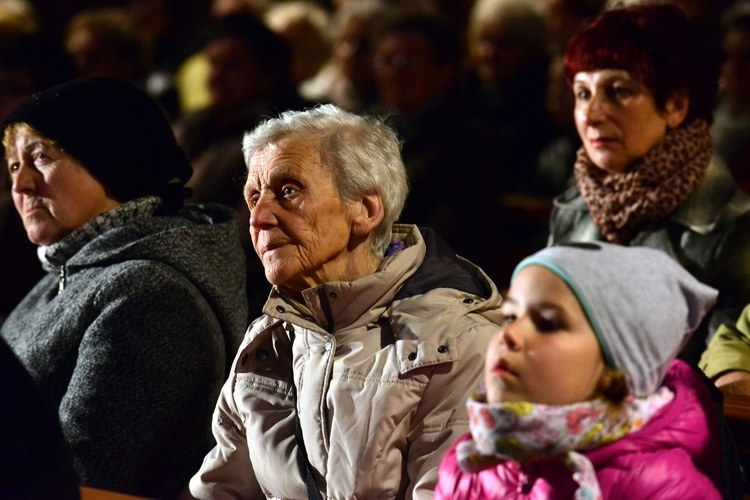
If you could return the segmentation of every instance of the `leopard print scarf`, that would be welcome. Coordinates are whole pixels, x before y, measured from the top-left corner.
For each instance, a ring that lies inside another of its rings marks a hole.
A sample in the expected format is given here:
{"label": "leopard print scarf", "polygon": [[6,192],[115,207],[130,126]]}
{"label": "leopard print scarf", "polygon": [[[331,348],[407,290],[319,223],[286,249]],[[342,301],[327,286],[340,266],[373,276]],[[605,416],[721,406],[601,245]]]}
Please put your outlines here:
{"label": "leopard print scarf", "polygon": [[708,124],[702,120],[695,120],[688,125],[670,132],[662,143],[655,147],[635,163],[625,172],[618,174],[611,174],[593,164],[582,146],[578,151],[574,171],[578,188],[589,209],[593,220],[607,241],[618,244],[628,244],[637,229],[645,223],[664,219],[682,204],[693,192],[705,176],[713,151]]}

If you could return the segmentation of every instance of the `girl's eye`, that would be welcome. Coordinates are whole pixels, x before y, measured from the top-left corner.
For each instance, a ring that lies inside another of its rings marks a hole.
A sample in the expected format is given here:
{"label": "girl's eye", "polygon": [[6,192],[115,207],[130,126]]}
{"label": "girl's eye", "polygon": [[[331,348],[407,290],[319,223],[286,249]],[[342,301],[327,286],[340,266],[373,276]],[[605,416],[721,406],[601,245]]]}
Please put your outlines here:
{"label": "girl's eye", "polygon": [[501,326],[504,326],[511,323],[515,322],[517,318],[516,315],[512,314],[504,314],[503,313],[502,318]]}
{"label": "girl's eye", "polygon": [[590,92],[586,89],[580,89],[576,90],[576,98],[579,100],[583,100],[583,101],[587,100],[590,96]]}
{"label": "girl's eye", "polygon": [[553,319],[548,319],[540,317],[535,319],[535,325],[538,331],[545,333],[549,333],[557,331],[561,329],[561,325],[557,320]]}

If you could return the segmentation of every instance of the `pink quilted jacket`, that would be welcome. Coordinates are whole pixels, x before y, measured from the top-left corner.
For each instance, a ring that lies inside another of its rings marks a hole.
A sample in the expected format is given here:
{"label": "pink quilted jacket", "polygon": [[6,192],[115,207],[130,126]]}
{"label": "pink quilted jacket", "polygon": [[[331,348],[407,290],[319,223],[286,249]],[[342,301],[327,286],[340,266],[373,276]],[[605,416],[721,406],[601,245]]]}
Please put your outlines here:
{"label": "pink quilted jacket", "polygon": [[[664,382],[675,394],[675,399],[652,418],[642,430],[628,435],[620,440],[585,453],[594,465],[603,495],[607,500],[640,498],[683,499],[691,498],[712,499],[721,498],[716,486],[718,482],[721,451],[715,415],[708,392],[702,381],[685,362],[676,359],[671,365]],[[472,474],[461,471],[456,462],[456,442],[444,458],[441,465],[435,499],[513,499],[572,498],[577,486],[566,467],[558,461],[535,462],[520,468],[512,461]],[[462,437],[459,442],[469,438],[468,434]]]}

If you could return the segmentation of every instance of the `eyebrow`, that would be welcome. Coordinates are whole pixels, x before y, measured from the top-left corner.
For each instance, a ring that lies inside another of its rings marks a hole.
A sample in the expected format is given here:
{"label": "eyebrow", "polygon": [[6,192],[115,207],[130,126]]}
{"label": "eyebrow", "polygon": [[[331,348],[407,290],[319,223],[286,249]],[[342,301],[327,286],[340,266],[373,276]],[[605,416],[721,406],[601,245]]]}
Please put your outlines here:
{"label": "eyebrow", "polygon": [[243,187],[243,195],[246,200],[251,193],[251,191],[255,190],[255,186],[249,186],[248,182],[250,177],[248,176]]}
{"label": "eyebrow", "polygon": [[599,80],[599,83],[590,83],[582,79],[574,78],[573,85],[580,85],[603,86],[610,85],[615,82],[633,82],[640,85],[640,82],[631,76],[627,76],[619,74],[616,75],[609,75]]}
{"label": "eyebrow", "polygon": [[28,152],[33,150],[39,147],[46,149],[54,148],[53,145],[45,141],[40,140],[36,140],[25,144],[22,148],[24,152]]}
{"label": "eyebrow", "polygon": [[33,149],[39,145],[41,144],[43,145],[42,141],[34,141],[27,143],[23,146],[23,150],[26,151]]}
{"label": "eyebrow", "polygon": [[[565,314],[565,309],[559,305],[551,302],[531,302],[531,308],[542,311],[551,310],[555,311],[561,314]],[[518,301],[511,297],[506,297],[504,303],[513,305],[517,305]]]}

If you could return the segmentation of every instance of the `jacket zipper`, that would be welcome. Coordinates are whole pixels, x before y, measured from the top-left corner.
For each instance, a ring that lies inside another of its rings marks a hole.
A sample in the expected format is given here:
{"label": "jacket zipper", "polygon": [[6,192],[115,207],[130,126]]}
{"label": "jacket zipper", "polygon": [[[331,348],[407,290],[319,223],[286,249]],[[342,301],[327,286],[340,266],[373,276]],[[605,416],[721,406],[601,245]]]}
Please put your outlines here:
{"label": "jacket zipper", "polygon": [[65,265],[61,265],[60,267],[59,278],[58,291],[58,295],[60,295],[63,291],[65,287],[66,281],[66,270]]}

